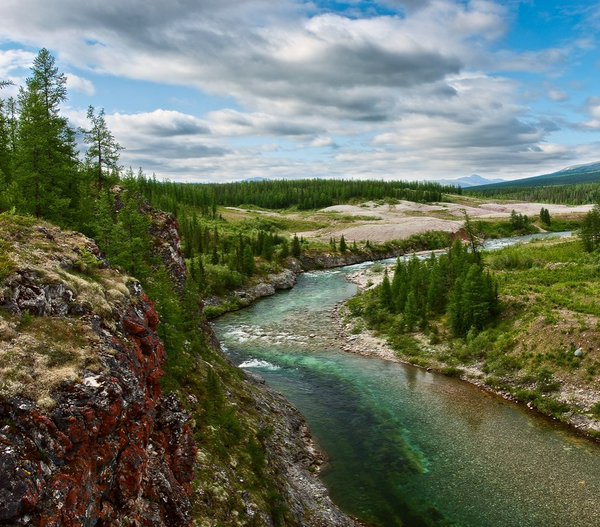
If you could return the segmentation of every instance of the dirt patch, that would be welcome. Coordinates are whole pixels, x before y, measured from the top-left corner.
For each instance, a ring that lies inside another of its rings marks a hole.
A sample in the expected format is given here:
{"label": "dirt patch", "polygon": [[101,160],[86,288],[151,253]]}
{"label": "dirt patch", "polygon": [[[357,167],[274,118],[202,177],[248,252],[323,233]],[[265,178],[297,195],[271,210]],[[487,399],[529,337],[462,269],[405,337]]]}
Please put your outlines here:
{"label": "dirt patch", "polygon": [[[518,213],[536,217],[542,207],[547,208],[552,216],[574,215],[583,214],[592,209],[591,204],[574,207],[536,203],[459,203],[442,203],[424,204],[406,201],[401,201],[395,204],[382,204],[370,202],[359,205],[339,205],[328,207],[316,212],[314,216],[329,220],[329,225],[325,228],[297,233],[305,238],[327,242],[332,237],[338,238],[342,236],[348,241],[368,241],[380,243],[407,238],[413,235],[432,231],[457,232],[462,225],[465,211],[471,218],[482,219],[509,219],[513,210]],[[345,221],[338,221],[337,215]]]}

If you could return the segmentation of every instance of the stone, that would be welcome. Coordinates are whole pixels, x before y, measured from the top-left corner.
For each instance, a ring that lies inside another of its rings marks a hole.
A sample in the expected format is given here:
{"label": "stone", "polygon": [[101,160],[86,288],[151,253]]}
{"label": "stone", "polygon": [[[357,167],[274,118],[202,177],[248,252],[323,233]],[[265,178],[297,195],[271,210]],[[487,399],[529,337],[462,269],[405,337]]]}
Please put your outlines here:
{"label": "stone", "polygon": [[[159,527],[191,525],[191,500],[196,450],[188,417],[175,397],[164,397],[160,383],[166,358],[164,346],[156,331],[159,320],[155,307],[137,283],[132,284],[132,296],[102,316],[83,309],[80,314],[74,314],[77,298],[65,284],[45,279],[43,275],[20,269],[2,284],[0,304],[19,316],[26,312],[31,316],[79,320],[94,335],[88,352],[96,357],[102,367],[97,372],[81,371],[81,382],[67,381],[52,392],[53,407],[44,410],[31,400],[15,397],[0,400],[0,422],[5,423],[0,429],[0,525],[44,525],[49,526],[120,525],[125,517],[133,525],[151,525]],[[66,235],[53,228],[52,237],[59,244]],[[49,260],[46,265],[52,270],[53,261]]]}

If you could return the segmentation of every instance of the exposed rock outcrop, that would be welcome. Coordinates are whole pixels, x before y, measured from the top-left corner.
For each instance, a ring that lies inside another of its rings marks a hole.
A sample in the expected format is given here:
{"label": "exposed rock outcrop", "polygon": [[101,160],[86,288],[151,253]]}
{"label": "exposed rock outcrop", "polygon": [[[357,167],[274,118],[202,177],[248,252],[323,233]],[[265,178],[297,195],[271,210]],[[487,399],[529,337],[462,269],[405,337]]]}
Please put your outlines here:
{"label": "exposed rock outcrop", "polygon": [[2,283],[0,302],[4,309],[1,315],[0,337],[0,524],[59,526],[108,525],[186,525],[191,523],[191,489],[195,449],[188,420],[175,398],[162,398],[159,384],[166,350],[156,333],[159,316],[137,282],[109,269],[97,270],[92,277],[76,272],[83,247],[95,249],[93,242],[75,233],[64,233],[54,228],[23,225],[13,236],[2,233],[9,241],[18,270]]}
{"label": "exposed rock outcrop", "polygon": [[276,291],[290,289],[296,284],[296,274],[288,269],[286,269],[279,273],[268,275],[264,281],[261,281],[257,284],[241,290],[235,291],[234,295],[237,299],[241,307],[249,305],[258,299],[273,295]]}
{"label": "exposed rock outcrop", "polygon": [[345,266],[373,260],[381,260],[402,255],[406,252],[401,249],[396,249],[383,252],[347,252],[343,254],[336,253],[334,254],[319,252],[314,252],[302,254],[299,259],[301,265],[304,270],[310,270],[327,269]]}
{"label": "exposed rock outcrop", "polygon": [[[136,280],[109,268],[91,239],[25,218],[0,216],[0,240],[2,247],[0,273],[0,525],[68,526],[225,526],[352,527],[359,525],[336,508],[316,474],[323,461],[300,414],[280,396],[270,391],[260,379],[244,375],[223,357],[209,325],[202,325],[204,348],[186,358],[185,388],[177,395],[163,396],[160,385],[166,358],[165,348],[157,333],[159,318],[155,307]],[[172,273],[185,282],[185,269],[178,260],[178,234],[167,217],[165,240],[175,261]],[[272,278],[272,289],[292,286],[296,275],[290,270]]]}
{"label": "exposed rock outcrop", "polygon": [[205,300],[205,305],[210,306],[224,306],[228,307],[223,311],[229,311],[246,307],[250,305],[259,299],[270,296],[281,290],[291,289],[295,285],[298,274],[291,269],[285,269],[278,273],[269,274],[265,277],[258,278],[254,282],[247,286],[236,290],[224,297],[210,297]]}

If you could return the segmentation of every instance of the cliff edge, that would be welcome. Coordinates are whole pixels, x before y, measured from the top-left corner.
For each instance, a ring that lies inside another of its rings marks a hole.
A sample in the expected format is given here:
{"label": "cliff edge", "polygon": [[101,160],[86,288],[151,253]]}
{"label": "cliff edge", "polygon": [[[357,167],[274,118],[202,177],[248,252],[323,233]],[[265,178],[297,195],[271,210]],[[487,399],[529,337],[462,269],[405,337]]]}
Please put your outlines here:
{"label": "cliff edge", "polygon": [[4,217],[0,220],[3,248],[3,277],[0,293],[0,453],[0,523],[53,526],[112,524],[127,522],[133,525],[174,525],[190,523],[195,449],[188,420],[174,397],[162,398],[160,386],[165,349],[157,334],[158,315],[137,281],[107,267],[94,243],[80,234],[62,232],[57,228],[22,218]]}
{"label": "cliff edge", "polygon": [[[0,214],[0,525],[89,526],[135,525],[140,526],[351,526],[359,525],[336,508],[316,475],[323,461],[300,414],[281,397],[268,390],[262,381],[235,369],[221,353],[208,325],[202,322],[189,330],[198,334],[200,345],[194,352],[194,343],[183,343],[184,354],[168,358],[157,310],[137,280],[110,267],[92,239],[28,218]],[[176,256],[180,255],[176,222],[167,219],[168,234],[157,240]],[[185,286],[184,266],[166,263],[167,268],[175,272],[175,291]]]}

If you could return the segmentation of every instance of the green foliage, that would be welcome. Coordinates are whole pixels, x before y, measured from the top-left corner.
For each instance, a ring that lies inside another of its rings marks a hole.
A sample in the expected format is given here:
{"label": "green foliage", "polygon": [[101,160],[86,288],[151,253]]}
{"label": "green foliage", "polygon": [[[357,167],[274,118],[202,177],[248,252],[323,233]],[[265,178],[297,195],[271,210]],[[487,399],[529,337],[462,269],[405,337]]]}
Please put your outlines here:
{"label": "green foliage", "polygon": [[461,243],[457,241],[446,254],[439,257],[433,256],[425,260],[420,260],[414,256],[408,260],[398,260],[389,293],[392,299],[387,302],[389,282],[384,281],[380,288],[380,307],[392,313],[401,313],[406,330],[413,331],[417,324],[421,327],[427,327],[428,321],[447,312],[449,326],[457,336],[465,336],[471,327],[480,330],[498,314],[498,304],[496,286],[489,273],[485,273],[477,253],[469,252],[464,249]]}
{"label": "green foliage", "polygon": [[90,170],[95,176],[98,188],[102,187],[107,174],[111,171],[118,171],[119,152],[124,148],[115,140],[113,135],[108,128],[104,115],[104,109],[100,110],[97,115],[93,106],[89,106],[87,113],[87,117],[91,125],[91,129],[80,129],[85,143],[89,145],[85,160]]}
{"label": "green foliage", "polygon": [[534,260],[531,254],[524,250],[519,246],[512,246],[498,252],[491,254],[486,259],[491,269],[498,270],[520,270],[529,269],[534,266]]}
{"label": "green foliage", "polygon": [[389,310],[393,309],[393,299],[391,286],[388,275],[387,268],[384,273],[384,277],[380,289],[380,301],[383,308]]}
{"label": "green foliage", "polygon": [[524,186],[513,181],[513,186],[470,189],[463,190],[465,194],[476,196],[485,199],[492,199],[515,200],[542,203],[577,205],[597,203],[600,198],[600,184],[598,180],[598,172],[589,175],[591,180],[587,182],[583,181],[575,184],[561,184],[556,180],[546,186]]}
{"label": "green foliage", "polygon": [[205,294],[222,295],[231,290],[241,287],[244,282],[244,278],[242,274],[225,266],[220,265],[206,264],[205,267],[205,279],[204,290]]}
{"label": "green foliage", "polygon": [[518,213],[514,210],[512,210],[510,220],[511,227],[514,232],[519,233],[523,231],[526,233],[527,229],[530,224],[530,220],[528,216]]}
{"label": "green foliage", "polygon": [[14,156],[14,178],[19,190],[16,204],[20,211],[53,220],[63,225],[71,220],[70,214],[78,204],[78,178],[74,132],[68,127],[67,119],[60,115],[60,105],[66,101],[66,77],[58,71],[54,59],[46,49],[42,49],[34,61],[31,77],[26,80],[26,87],[20,89],[18,105],[20,111]]}
{"label": "green foliage", "polygon": [[547,208],[542,207],[539,215],[541,223],[546,226],[550,226],[551,224],[551,217],[549,212]]}
{"label": "green foliage", "polygon": [[360,201],[392,199],[422,202],[442,201],[442,193],[460,194],[462,189],[452,186],[442,186],[436,183],[426,182],[375,181],[319,179],[303,180],[284,180],[194,185],[175,183],[165,183],[147,179],[141,182],[141,190],[147,198],[154,202],[154,195],[160,193],[165,204],[161,208],[173,211],[174,207],[181,204],[193,206],[202,210],[207,216],[216,205],[237,207],[250,204],[258,207],[270,209],[284,209],[294,207],[300,210],[310,210],[349,202],[353,200]]}
{"label": "green foliage", "polygon": [[[486,239],[492,239],[537,233],[539,230],[532,222],[522,225],[516,230],[513,222],[509,221],[485,221],[482,220],[473,222],[482,237]],[[557,229],[560,230],[568,230],[568,226],[566,229]]]}
{"label": "green foliage", "polygon": [[302,250],[299,238],[295,234],[292,241],[292,247],[291,251],[292,255],[296,258],[300,258]]}
{"label": "green foliage", "polygon": [[75,264],[76,269],[85,274],[92,275],[94,274],[94,271],[100,267],[100,263],[94,254],[84,248],[81,252],[79,257]]}
{"label": "green foliage", "polygon": [[579,236],[583,246],[587,252],[592,252],[600,246],[600,205],[596,204],[592,210],[586,215],[581,225]]}
{"label": "green foliage", "polygon": [[0,239],[0,282],[12,274],[17,268],[15,263],[10,256],[11,245],[7,241]]}

